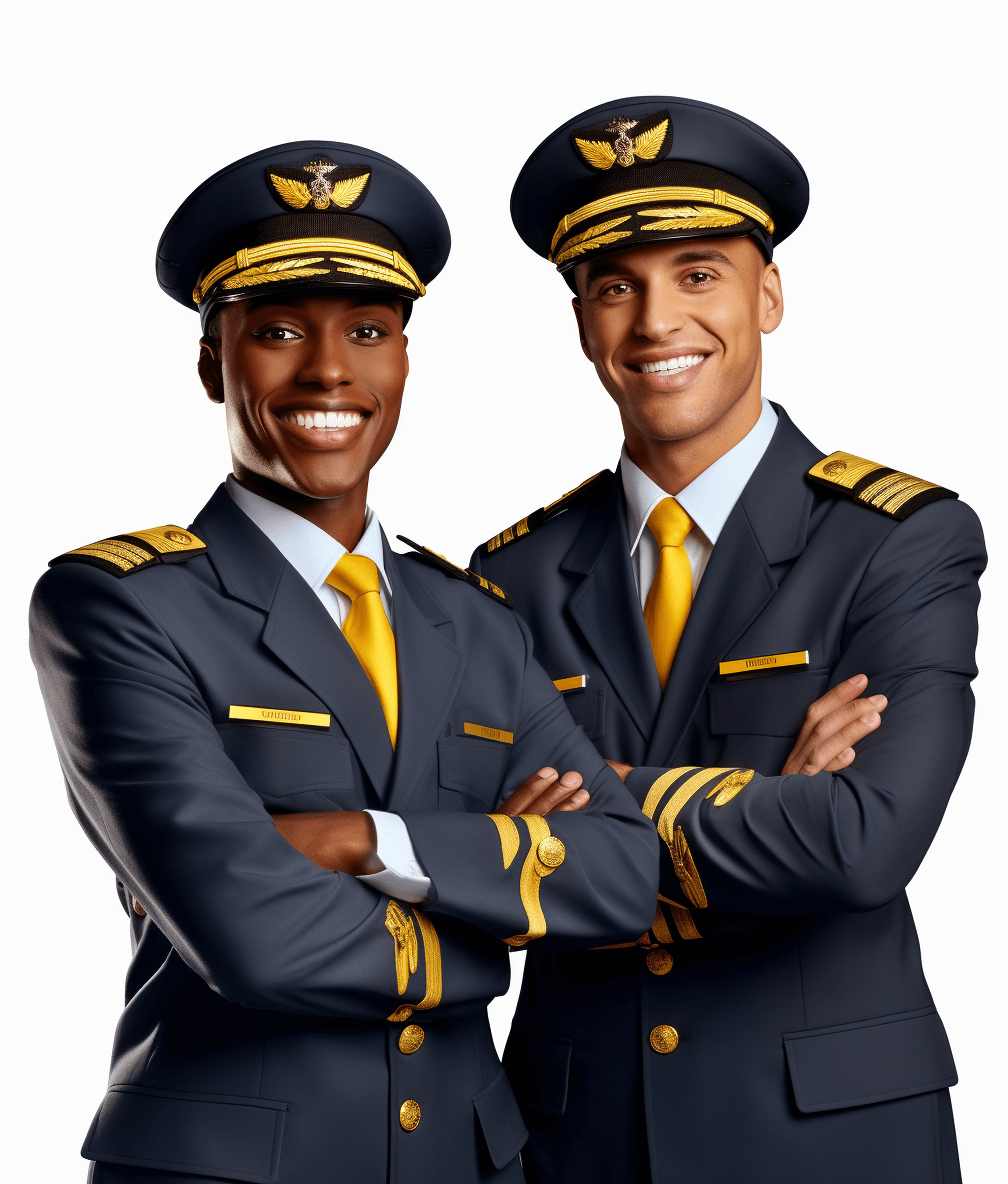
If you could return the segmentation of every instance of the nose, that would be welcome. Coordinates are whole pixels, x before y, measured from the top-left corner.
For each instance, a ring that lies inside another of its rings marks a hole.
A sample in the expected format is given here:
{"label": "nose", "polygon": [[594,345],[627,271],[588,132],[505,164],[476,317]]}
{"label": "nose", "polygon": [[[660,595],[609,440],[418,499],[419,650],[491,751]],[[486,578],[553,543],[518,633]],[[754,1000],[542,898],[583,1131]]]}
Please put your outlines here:
{"label": "nose", "polygon": [[685,320],[684,310],[677,306],[675,287],[671,280],[663,276],[652,279],[647,285],[638,304],[637,316],[633,330],[637,336],[656,342],[664,341],[669,335],[683,327]]}
{"label": "nose", "polygon": [[305,352],[302,365],[297,373],[297,383],[309,386],[318,386],[327,391],[333,390],[341,385],[352,385],[355,380],[349,348],[339,325],[327,326],[311,336],[311,348]]}

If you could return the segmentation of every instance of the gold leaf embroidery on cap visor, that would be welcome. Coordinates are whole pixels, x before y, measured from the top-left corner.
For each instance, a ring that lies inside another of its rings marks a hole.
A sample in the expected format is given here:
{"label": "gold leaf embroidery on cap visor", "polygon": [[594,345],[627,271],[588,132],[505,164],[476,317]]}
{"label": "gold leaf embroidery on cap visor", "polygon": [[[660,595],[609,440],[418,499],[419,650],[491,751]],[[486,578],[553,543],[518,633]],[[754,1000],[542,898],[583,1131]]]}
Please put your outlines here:
{"label": "gold leaf embroidery on cap visor", "polygon": [[305,278],[330,272],[329,268],[317,268],[310,265],[323,261],[323,257],[311,257],[307,258],[289,258],[258,266],[247,268],[223,280],[222,289],[231,290],[271,282],[299,278]]}
{"label": "gold leaf embroidery on cap visor", "polygon": [[695,229],[712,227],[725,228],[741,223],[745,218],[740,214],[714,207],[683,206],[679,207],[639,210],[638,217],[654,217],[658,220],[641,225],[641,231],[658,231]]}

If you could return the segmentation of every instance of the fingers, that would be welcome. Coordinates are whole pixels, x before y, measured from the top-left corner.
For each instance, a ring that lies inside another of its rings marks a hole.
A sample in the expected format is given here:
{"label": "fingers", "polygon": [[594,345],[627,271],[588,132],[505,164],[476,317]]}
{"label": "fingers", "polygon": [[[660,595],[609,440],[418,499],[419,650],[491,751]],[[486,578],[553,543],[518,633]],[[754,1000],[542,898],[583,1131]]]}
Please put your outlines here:
{"label": "fingers", "polygon": [[867,686],[868,678],[863,674],[858,674],[842,682],[811,704],[807,710],[803,724],[795,743],[793,752],[801,751],[805,746],[812,731],[821,720],[836,710],[853,701]]}
{"label": "fingers", "polygon": [[589,793],[582,788],[583,778],[575,771],[569,771],[558,779],[555,770],[543,769],[529,779],[499,808],[500,812],[513,817],[523,814],[547,815],[551,813],[584,809],[589,800]]}
{"label": "fingers", "polygon": [[500,812],[515,817],[522,813],[530,812],[528,808],[539,796],[543,790],[555,782],[558,777],[556,770],[546,767],[529,777],[499,808]]}
{"label": "fingers", "polygon": [[792,753],[783,770],[785,774],[794,773],[813,775],[825,769],[835,771],[850,764],[853,759],[853,746],[881,724],[881,712],[887,705],[887,697],[879,695],[848,704],[822,719],[812,730],[803,749]]}

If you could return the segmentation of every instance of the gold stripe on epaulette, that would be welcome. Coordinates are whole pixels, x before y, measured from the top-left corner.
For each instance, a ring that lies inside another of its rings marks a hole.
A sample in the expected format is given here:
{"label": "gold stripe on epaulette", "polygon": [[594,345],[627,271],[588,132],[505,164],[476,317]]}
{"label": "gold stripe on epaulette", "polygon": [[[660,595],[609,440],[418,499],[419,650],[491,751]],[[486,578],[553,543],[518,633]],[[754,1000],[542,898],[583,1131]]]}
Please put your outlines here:
{"label": "gold stripe on epaulette", "polygon": [[544,512],[547,512],[573,496],[579,492],[586,486],[596,479],[604,470],[600,470],[573,489],[569,491],[553,502],[543,507]]}
{"label": "gold stripe on epaulette", "polygon": [[132,537],[137,538],[160,554],[169,554],[205,548],[205,544],[192,533],[172,524],[143,530],[126,532]]}
{"label": "gold stripe on epaulette", "polygon": [[809,469],[810,476],[817,477],[850,490],[865,476],[884,467],[876,463],[838,450]]}
{"label": "gold stripe on epaulette", "polygon": [[868,506],[901,520],[921,506],[939,498],[956,498],[955,493],[937,484],[844,452],[835,452],[812,467],[807,474],[814,481],[837,487]]}
{"label": "gold stripe on epaulette", "polygon": [[143,562],[151,560],[151,555],[145,554],[140,560],[127,553],[126,548],[121,544],[116,545],[116,540],[103,540],[87,546],[74,549],[65,554],[70,555],[81,555],[101,559],[118,567],[124,572],[128,572]]}

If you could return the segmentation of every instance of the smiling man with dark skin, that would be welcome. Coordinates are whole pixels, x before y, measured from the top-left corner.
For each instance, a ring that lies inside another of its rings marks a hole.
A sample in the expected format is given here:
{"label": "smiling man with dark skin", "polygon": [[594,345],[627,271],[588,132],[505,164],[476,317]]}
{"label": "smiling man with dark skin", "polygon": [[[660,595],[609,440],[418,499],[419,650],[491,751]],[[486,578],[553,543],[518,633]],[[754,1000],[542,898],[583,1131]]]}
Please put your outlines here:
{"label": "smiling man with dark skin", "polygon": [[[825,457],[763,393],[761,337],[781,324],[784,297],[774,249],[802,222],[809,182],[787,148],[741,116],[691,100],[655,97],[624,99],[583,113],[549,135],[525,164],[512,194],[512,218],[526,244],[556,265],[571,289],[582,349],[620,413],[624,440],[619,464],[494,536],[473,555],[472,568],[508,589],[532,633],[538,657],[600,753],[615,766],[663,841],[661,883],[652,930],[635,946],[578,953],[531,950],[504,1064],[531,1134],[522,1156],[528,1182],[675,1182],[948,1183],[960,1179],[949,1087],[957,1081],[953,1055],[927,986],[905,889],[935,835],[969,747],[979,579],[987,558],[976,514],[941,486],[842,451]],[[737,768],[716,782],[710,766]]]}
{"label": "smiling man with dark skin", "polygon": [[419,546],[411,556],[393,552],[367,500],[369,474],[395,433],[408,367],[404,322],[446,260],[450,238],[441,209],[419,181],[393,161],[350,145],[313,141],[266,150],[217,173],[180,206],[157,248],[161,287],[202,316],[199,374],[210,398],[224,405],[234,470],[189,527],[166,526],[111,536],[61,555],[38,583],[31,606],[31,646],[73,810],[115,875],[134,941],[125,1009],[116,1031],[109,1088],[82,1149],[94,1184],[189,1184],[217,1178],[308,1184],[337,1175],[363,1184],[518,1181],[525,1128],[495,1050],[485,1006],[509,987],[509,950],[537,943],[575,948],[634,939],[650,922],[658,874],[657,835],[619,779],[573,723],[555,687],[534,661],[528,634],[502,590]]}

